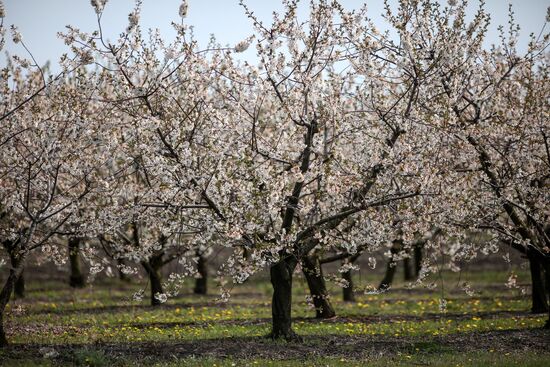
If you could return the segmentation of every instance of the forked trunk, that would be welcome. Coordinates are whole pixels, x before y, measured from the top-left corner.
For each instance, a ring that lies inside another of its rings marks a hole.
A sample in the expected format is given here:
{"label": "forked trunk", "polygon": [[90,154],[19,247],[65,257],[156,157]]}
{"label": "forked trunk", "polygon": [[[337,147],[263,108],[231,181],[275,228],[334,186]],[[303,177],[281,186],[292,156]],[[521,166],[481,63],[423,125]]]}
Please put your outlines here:
{"label": "forked trunk", "polygon": [[80,245],[81,239],[76,237],[70,237],[68,243],[69,252],[70,272],[70,278],[69,283],[71,287],[76,288],[81,288],[85,287],[86,280],[81,270],[80,257],[79,259]]}
{"label": "forked trunk", "polygon": [[288,261],[282,260],[270,268],[270,275],[273,288],[272,307],[272,330],[269,336],[273,339],[284,339],[288,341],[297,340],[301,339],[292,329],[291,311],[292,297],[292,274],[296,265],[293,261]]}
{"label": "forked trunk", "polygon": [[549,311],[548,307],[547,294],[545,288],[545,284],[543,277],[543,270],[540,263],[536,259],[531,256],[528,256],[529,260],[530,269],[532,285],[532,304],[531,313],[544,313]]}
{"label": "forked trunk", "polygon": [[316,312],[316,318],[331,318],[337,316],[329,300],[329,296],[323,274],[321,265],[317,256],[306,256],[302,261],[302,268],[310,290],[310,292]]}
{"label": "forked trunk", "polygon": [[197,267],[198,273],[201,276],[195,280],[195,284],[194,291],[195,294],[200,294],[204,295],[207,294],[207,281],[208,277],[207,260],[203,255],[199,255]]}

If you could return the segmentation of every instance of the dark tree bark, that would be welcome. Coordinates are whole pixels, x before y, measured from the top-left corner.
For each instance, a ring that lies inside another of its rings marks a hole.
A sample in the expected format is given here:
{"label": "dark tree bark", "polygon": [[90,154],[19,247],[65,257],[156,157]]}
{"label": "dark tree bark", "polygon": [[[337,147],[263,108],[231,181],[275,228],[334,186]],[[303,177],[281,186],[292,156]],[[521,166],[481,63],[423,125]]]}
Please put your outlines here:
{"label": "dark tree bark", "polygon": [[75,237],[71,237],[68,242],[68,246],[70,267],[70,276],[69,283],[71,287],[76,288],[81,288],[85,287],[86,283],[86,279],[82,272],[81,267],[79,254],[80,250],[80,246],[81,238]]}
{"label": "dark tree bark", "polygon": [[160,253],[152,255],[147,261],[143,261],[142,265],[145,269],[149,277],[151,294],[151,306],[157,306],[162,303],[156,296],[163,293],[162,282],[162,278],[160,270],[163,264],[163,258],[164,252],[160,252]]}
{"label": "dark tree bark", "polygon": [[386,290],[390,288],[392,284],[394,277],[396,271],[397,265],[393,260],[389,260],[386,267],[386,271],[384,277],[379,286],[379,290]]}
{"label": "dark tree bark", "polygon": [[4,326],[4,318],[6,306],[9,302],[17,281],[23,271],[25,258],[24,254],[19,253],[17,243],[13,243],[12,241],[4,241],[3,244],[11,258],[13,257],[15,266],[12,265],[5,283],[0,293],[0,347],[4,347],[8,345],[8,341],[6,337]]}
{"label": "dark tree bark", "polygon": [[410,281],[414,280],[415,277],[410,258],[405,258],[404,260],[403,258],[404,274],[404,280],[406,281]]}
{"label": "dark tree bark", "polygon": [[422,245],[418,244],[414,246],[414,263],[415,279],[419,276],[422,265],[423,258],[422,249]]}
{"label": "dark tree bark", "polygon": [[8,277],[0,293],[0,347],[8,346],[8,341],[5,334],[3,318],[4,318],[5,310],[6,306],[9,302],[12,293],[17,279],[17,275],[15,270],[11,269]]}
{"label": "dark tree bark", "polygon": [[207,281],[208,277],[207,260],[205,256],[199,255],[198,263],[197,268],[200,278],[197,278],[195,281],[194,293],[203,295],[207,294]]}
{"label": "dark tree bark", "polygon": [[302,268],[305,278],[306,278],[316,311],[316,318],[331,318],[337,316],[329,300],[329,296],[323,274],[321,265],[317,256],[307,256],[302,259]]}
{"label": "dark tree bark", "polygon": [[20,299],[25,297],[25,282],[24,273],[23,270],[17,279],[16,282],[14,286],[14,293],[15,299]]}
{"label": "dark tree bark", "polygon": [[[15,299],[20,299],[25,297],[25,282],[24,275],[23,271],[22,271],[19,276],[16,280],[14,287],[14,295]],[[8,249],[10,260],[10,261],[12,268],[17,268],[18,266],[18,259],[14,252],[10,252]],[[6,248],[11,245],[6,244]]]}
{"label": "dark tree bark", "polygon": [[273,288],[272,307],[272,331],[269,336],[273,339],[284,339],[288,341],[302,340],[292,329],[291,311],[292,297],[292,275],[296,265],[295,261],[289,260],[282,260],[270,268],[271,283]]}
{"label": "dark tree bark", "polygon": [[544,281],[543,278],[543,270],[539,262],[532,256],[528,256],[530,268],[531,277],[532,285],[532,304],[531,313],[543,313],[548,312],[548,304]]}
{"label": "dark tree bark", "polygon": [[348,270],[342,274],[343,279],[344,279],[348,282],[348,286],[344,288],[343,289],[343,301],[348,302],[355,302],[354,286],[353,281],[351,270]]}

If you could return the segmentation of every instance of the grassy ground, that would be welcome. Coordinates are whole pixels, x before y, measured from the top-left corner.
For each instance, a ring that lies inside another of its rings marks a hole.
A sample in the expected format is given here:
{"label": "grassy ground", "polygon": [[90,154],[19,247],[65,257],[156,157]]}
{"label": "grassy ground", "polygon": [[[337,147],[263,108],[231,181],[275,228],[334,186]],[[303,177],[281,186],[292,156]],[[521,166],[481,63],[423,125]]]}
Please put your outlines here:
{"label": "grassy ground", "polygon": [[[270,328],[270,287],[268,281],[260,278],[235,288],[230,303],[223,304],[216,301],[216,295],[198,296],[189,293],[192,283],[177,297],[158,307],[149,307],[146,301],[132,301],[132,294],[144,285],[102,280],[84,289],[72,290],[60,281],[30,281],[26,298],[12,303],[9,308],[6,324],[12,346],[0,352],[0,366],[41,365],[123,366],[132,365],[187,366],[351,366],[359,365],[500,366],[546,366],[550,364],[549,331],[540,330],[547,316],[529,314],[530,301],[522,288],[509,290],[503,285],[509,274],[500,271],[480,270],[461,274],[443,273],[443,284],[434,289],[410,289],[406,283],[397,282],[391,291],[383,294],[359,294],[356,303],[341,302],[341,289],[331,285],[332,301],[339,316],[330,320],[320,321],[310,317],[315,314],[305,300],[305,281],[298,277],[295,283],[293,313],[295,317],[294,330],[305,338],[303,343],[274,342],[264,338]],[[368,275],[357,279],[362,284],[375,284],[380,275]],[[470,297],[461,289],[466,280],[477,293]],[[518,284],[528,282],[526,271],[518,271]],[[440,298],[447,299],[447,310],[440,312]]]}

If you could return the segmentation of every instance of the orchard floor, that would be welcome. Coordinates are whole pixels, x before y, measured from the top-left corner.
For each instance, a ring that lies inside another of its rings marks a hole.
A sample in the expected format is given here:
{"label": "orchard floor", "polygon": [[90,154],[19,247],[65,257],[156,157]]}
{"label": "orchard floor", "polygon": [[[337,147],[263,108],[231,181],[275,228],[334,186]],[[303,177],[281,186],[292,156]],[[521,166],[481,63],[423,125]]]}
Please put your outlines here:
{"label": "orchard floor", "polygon": [[[190,293],[192,283],[187,283],[181,294],[159,307],[148,306],[145,301],[134,301],[131,296],[147,282],[129,284],[113,280],[99,280],[85,289],[71,290],[60,280],[30,280],[26,298],[11,303],[6,322],[10,347],[0,351],[0,366],[69,365],[96,366],[140,366],[144,365],[177,366],[351,366],[357,365],[390,366],[550,366],[550,331],[541,329],[548,315],[529,313],[528,277],[525,271],[518,273],[519,288],[509,289],[503,286],[510,273],[490,270],[459,274],[443,273],[443,285],[431,290],[420,288],[410,289],[404,282],[397,282],[389,292],[382,294],[358,294],[356,303],[342,303],[339,289],[331,285],[332,301],[338,315],[335,319],[319,321],[311,317],[314,313],[305,300],[305,281],[299,277],[295,281],[293,312],[295,317],[294,330],[304,338],[303,342],[274,342],[264,338],[270,327],[270,286],[266,279],[256,279],[235,288],[230,303],[223,304],[216,301],[216,295],[197,296]],[[476,294],[470,297],[461,289],[464,281],[469,282]],[[379,275],[360,279],[361,284],[375,284]],[[439,305],[442,297],[447,300],[446,312],[441,312]]]}

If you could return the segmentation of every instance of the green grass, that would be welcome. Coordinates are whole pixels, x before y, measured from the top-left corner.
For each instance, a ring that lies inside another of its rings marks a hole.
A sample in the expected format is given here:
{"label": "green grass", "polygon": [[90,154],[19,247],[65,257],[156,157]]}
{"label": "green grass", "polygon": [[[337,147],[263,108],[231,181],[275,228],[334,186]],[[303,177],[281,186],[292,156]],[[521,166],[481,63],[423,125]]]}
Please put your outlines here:
{"label": "green grass", "polygon": [[[273,344],[282,351],[270,358],[233,358],[229,349],[226,359],[208,355],[191,357],[186,355],[178,359],[135,355],[131,348],[114,356],[107,352],[109,345],[127,346],[152,345],[156,348],[165,348],[168,356],[173,345],[184,343],[206,343],[210,340],[232,340],[246,338],[258,340],[270,331],[270,285],[267,279],[258,277],[235,289],[231,301],[225,305],[216,302],[217,295],[197,296],[190,293],[192,284],[188,284],[181,295],[156,308],[148,306],[148,301],[132,301],[132,294],[141,288],[143,284],[130,284],[111,280],[101,281],[84,289],[74,290],[59,282],[29,282],[27,298],[10,303],[6,320],[9,340],[17,346],[11,351],[0,351],[0,366],[46,365],[115,366],[138,365],[181,366],[350,366],[361,365],[384,366],[388,365],[471,366],[483,365],[526,366],[549,365],[550,353],[547,349],[540,354],[524,351],[520,353],[495,345],[495,351],[484,351],[474,344],[464,352],[441,342],[454,337],[512,330],[519,332],[540,329],[546,320],[546,315],[529,315],[530,299],[518,289],[508,289],[503,286],[508,273],[489,270],[459,274],[448,272],[443,273],[443,284],[434,289],[410,289],[407,283],[397,279],[392,290],[382,294],[358,294],[356,303],[341,302],[341,289],[329,283],[333,305],[338,315],[337,319],[321,321],[311,319],[315,311],[305,302],[306,282],[298,276],[295,282],[293,312],[294,330],[306,339],[305,346],[315,351],[301,357],[285,357],[285,347],[270,341],[261,341],[260,346],[268,350]],[[395,340],[398,345],[377,354],[370,353],[367,359],[359,358],[353,341],[365,340],[390,344]],[[354,350],[355,357],[350,358],[323,354],[328,339],[344,343],[339,348]],[[59,351],[60,355],[54,359],[44,358],[36,351],[41,344]],[[366,286],[380,279],[380,274],[367,274],[357,278],[357,283]],[[466,295],[459,287],[467,280],[477,292],[473,297]],[[517,271],[519,284],[529,279],[526,271]],[[447,312],[441,312],[439,306],[442,296],[447,300]],[[26,353],[26,345],[33,351]]]}

